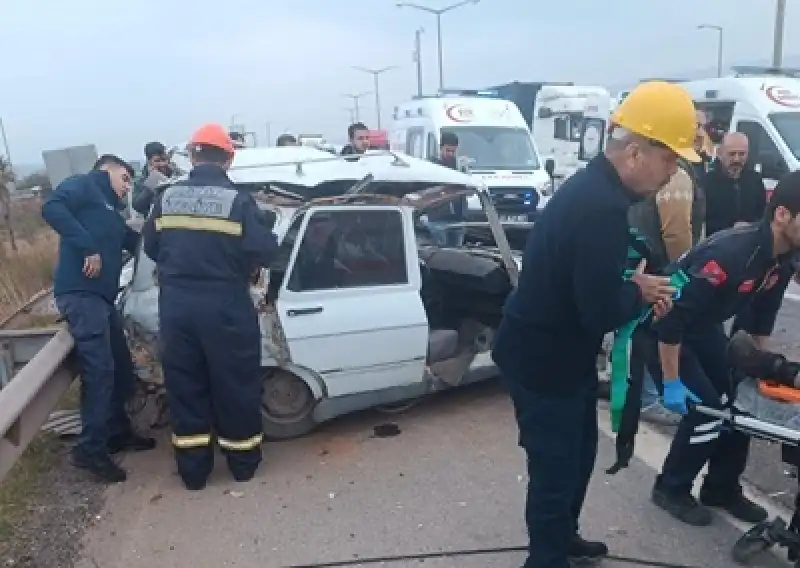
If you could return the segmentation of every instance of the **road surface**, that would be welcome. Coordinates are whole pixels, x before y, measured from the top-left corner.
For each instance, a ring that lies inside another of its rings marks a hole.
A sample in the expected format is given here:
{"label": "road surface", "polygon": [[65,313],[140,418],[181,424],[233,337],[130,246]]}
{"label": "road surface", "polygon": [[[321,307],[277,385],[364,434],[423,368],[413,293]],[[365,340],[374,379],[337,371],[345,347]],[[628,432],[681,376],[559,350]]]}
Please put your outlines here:
{"label": "road surface", "polygon": [[[394,416],[370,412],[335,421],[304,439],[265,445],[266,461],[256,479],[243,485],[230,482],[221,460],[206,491],[192,494],[182,489],[165,443],[153,453],[126,456],[123,465],[130,470],[130,481],[108,489],[105,507],[85,536],[80,568],[291,567],[348,561],[347,566],[362,566],[369,557],[398,557],[374,564],[387,567],[474,568],[519,568],[524,555],[518,551],[468,556],[457,554],[462,550],[518,547],[526,542],[522,514],[525,485],[524,457],[516,444],[516,431],[510,406],[498,384],[489,383],[438,396],[404,414]],[[679,524],[649,502],[650,486],[667,448],[668,438],[644,426],[638,458],[631,467],[610,478],[601,469],[612,462],[613,452],[606,411],[600,411],[602,434],[598,464],[581,524],[586,537],[605,539],[620,560],[607,560],[605,567],[659,565],[636,563],[636,558],[681,567],[730,568],[730,549],[742,529],[721,515],[710,528],[695,529]],[[374,427],[389,422],[396,424],[401,432],[394,437],[376,437]],[[767,552],[754,566],[770,567],[788,566],[775,555]],[[438,558],[414,558],[425,554],[452,553]]]}

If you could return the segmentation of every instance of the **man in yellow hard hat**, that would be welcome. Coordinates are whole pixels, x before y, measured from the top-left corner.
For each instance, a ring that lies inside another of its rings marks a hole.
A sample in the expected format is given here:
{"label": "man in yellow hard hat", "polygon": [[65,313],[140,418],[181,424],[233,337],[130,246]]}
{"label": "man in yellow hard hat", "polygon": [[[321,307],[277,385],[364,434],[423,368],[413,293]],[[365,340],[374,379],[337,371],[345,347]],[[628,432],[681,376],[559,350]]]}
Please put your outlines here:
{"label": "man in yellow hard hat", "polygon": [[578,533],[578,520],[595,460],[598,440],[596,355],[600,349],[604,335],[639,317],[651,304],[659,315],[668,311],[674,291],[666,278],[646,274],[642,265],[630,280],[623,280],[630,239],[627,211],[632,203],[658,191],[676,172],[679,156],[691,161],[700,160],[692,146],[696,127],[695,108],[687,91],[675,84],[648,81],[635,88],[613,113],[606,149],[560,187],[534,226],[523,257],[519,286],[508,298],[492,354],[509,384],[519,428],[519,443],[527,453],[529,481],[526,514],[529,536],[529,554],[524,568],[568,568],[570,560],[604,557],[609,551],[604,543],[584,540]]}

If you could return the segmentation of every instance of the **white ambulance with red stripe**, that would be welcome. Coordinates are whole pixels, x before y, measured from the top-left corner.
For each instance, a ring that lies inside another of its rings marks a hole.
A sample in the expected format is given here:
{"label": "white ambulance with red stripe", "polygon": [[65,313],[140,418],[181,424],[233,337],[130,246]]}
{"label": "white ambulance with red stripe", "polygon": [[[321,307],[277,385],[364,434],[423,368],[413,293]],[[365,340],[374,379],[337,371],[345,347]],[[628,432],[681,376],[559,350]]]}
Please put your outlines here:
{"label": "white ambulance with red stripe", "polygon": [[680,83],[691,95],[698,109],[705,111],[711,127],[709,133],[714,143],[718,145],[725,132],[741,132],[747,134],[750,144],[750,162],[761,171],[768,191],[772,190],[779,180],[789,172],[800,169],[800,70],[753,67],[734,67],[732,76],[684,82]]}

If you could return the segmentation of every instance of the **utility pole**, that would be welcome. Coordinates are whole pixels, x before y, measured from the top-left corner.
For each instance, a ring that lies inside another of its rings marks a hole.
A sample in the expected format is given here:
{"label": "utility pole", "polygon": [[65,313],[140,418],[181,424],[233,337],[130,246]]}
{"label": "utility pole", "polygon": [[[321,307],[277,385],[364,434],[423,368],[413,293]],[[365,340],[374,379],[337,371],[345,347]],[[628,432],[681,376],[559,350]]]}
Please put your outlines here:
{"label": "utility pole", "polygon": [[415,32],[415,51],[414,49],[413,59],[416,64],[417,78],[417,95],[422,98],[423,94],[423,76],[422,67],[421,36],[424,31],[424,28],[418,28]]}
{"label": "utility pole", "polygon": [[347,107],[343,110],[346,110],[349,114],[350,120],[350,124],[355,123],[357,119],[356,120],[356,115],[354,109],[351,107]]}
{"label": "utility pole", "polygon": [[354,114],[355,120],[352,122],[357,122],[360,120],[360,116],[359,99],[367,95],[372,94],[369,92],[365,92],[357,94],[344,94],[343,96],[353,99],[353,104]]}
{"label": "utility pole", "polygon": [[478,4],[481,0],[463,0],[439,9],[435,9],[422,5],[411,2],[399,2],[396,4],[398,8],[407,7],[430,13],[436,15],[437,27],[438,58],[439,62],[439,87],[440,91],[444,89],[443,66],[443,49],[441,23],[441,16],[446,13],[469,4]]}
{"label": "utility pole", "polygon": [[374,80],[374,88],[376,111],[377,129],[381,130],[381,110],[380,99],[379,80],[379,76],[383,73],[397,68],[398,67],[393,65],[378,69],[372,69],[361,67],[352,67],[355,69],[372,75]]}
{"label": "utility pole", "polygon": [[774,33],[774,40],[772,64],[773,68],[779,68],[782,66],[783,54],[783,48],[785,21],[786,0],[777,0],[776,15]]}
{"label": "utility pole", "polygon": [[717,76],[721,77],[723,73],[723,29],[720,25],[704,24],[698,25],[698,29],[703,30],[712,30],[718,32],[718,39],[717,62]]}
{"label": "utility pole", "polygon": [[266,129],[265,127],[266,135],[266,145],[267,147],[272,146],[271,128],[271,124],[270,122],[266,122]]}

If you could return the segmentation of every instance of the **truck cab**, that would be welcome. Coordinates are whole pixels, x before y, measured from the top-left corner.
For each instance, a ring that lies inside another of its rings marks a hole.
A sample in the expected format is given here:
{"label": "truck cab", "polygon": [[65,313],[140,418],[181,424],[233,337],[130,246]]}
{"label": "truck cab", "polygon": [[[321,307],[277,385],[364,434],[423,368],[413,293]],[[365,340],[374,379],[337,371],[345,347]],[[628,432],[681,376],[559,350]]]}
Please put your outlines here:
{"label": "truck cab", "polygon": [[[419,97],[395,107],[390,136],[390,149],[419,158],[433,160],[437,159],[442,132],[455,133],[459,141],[458,153],[459,163],[488,187],[501,222],[531,222],[551,194],[552,182],[543,165],[533,138],[523,117],[515,103],[499,98],[496,92],[474,91],[444,91],[436,95]],[[483,214],[475,199],[469,198],[468,217]]]}
{"label": "truck cab", "polygon": [[714,144],[719,144],[726,132],[741,132],[747,135],[750,145],[750,163],[763,174],[766,189],[770,192],[781,178],[790,172],[800,168],[800,70],[753,67],[734,67],[732,76],[686,82],[682,84],[690,93],[698,109],[706,113],[710,125],[709,134]]}
{"label": "truck cab", "polygon": [[601,95],[586,98],[584,109],[584,118],[582,122],[578,152],[578,159],[581,168],[589,161],[603,151],[608,132],[610,116],[613,108],[617,105],[616,101],[609,96]]}
{"label": "truck cab", "polygon": [[556,177],[567,177],[576,171],[581,165],[579,157],[584,122],[587,111],[600,105],[604,108],[610,108],[610,93],[603,87],[566,85],[543,85],[537,94],[533,117],[532,130],[537,146],[544,156],[555,159],[555,173]]}

